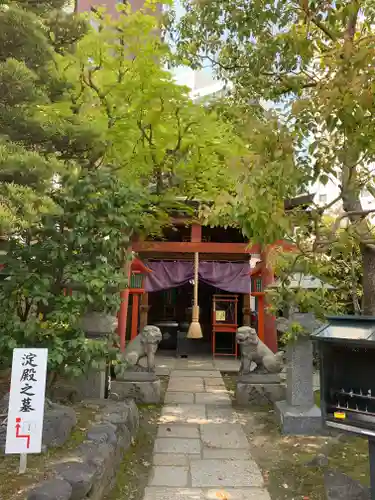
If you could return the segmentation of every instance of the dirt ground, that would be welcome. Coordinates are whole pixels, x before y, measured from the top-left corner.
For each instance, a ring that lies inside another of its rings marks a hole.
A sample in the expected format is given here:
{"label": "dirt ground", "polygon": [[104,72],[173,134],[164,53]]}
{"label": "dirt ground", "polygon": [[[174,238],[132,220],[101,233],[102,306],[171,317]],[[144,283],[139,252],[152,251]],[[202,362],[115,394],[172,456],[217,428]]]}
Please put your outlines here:
{"label": "dirt ground", "polygon": [[[326,500],[324,485],[324,471],[326,467],[340,471],[365,485],[369,484],[368,446],[366,438],[359,438],[349,435],[338,434],[333,437],[292,437],[282,436],[276,423],[275,414],[271,407],[257,407],[251,410],[234,407],[238,414],[251,446],[251,453],[261,469],[272,500]],[[227,375],[223,377],[227,387],[234,397],[235,377]],[[328,463],[321,466],[313,464],[320,461],[323,455],[327,457]]]}

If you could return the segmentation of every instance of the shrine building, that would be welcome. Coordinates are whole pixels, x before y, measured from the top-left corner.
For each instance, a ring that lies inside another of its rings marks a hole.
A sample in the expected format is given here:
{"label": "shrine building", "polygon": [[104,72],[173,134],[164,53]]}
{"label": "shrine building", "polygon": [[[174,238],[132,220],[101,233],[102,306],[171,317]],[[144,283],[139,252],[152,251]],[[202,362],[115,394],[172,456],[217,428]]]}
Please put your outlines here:
{"label": "shrine building", "polygon": [[[129,287],[121,293],[122,298],[118,319],[118,329],[121,350],[147,323],[159,326],[164,337],[159,349],[179,354],[179,344],[186,336],[191,321],[195,280],[194,262],[197,258],[199,320],[202,328],[203,338],[190,340],[190,349],[194,346],[193,353],[210,354],[214,357],[221,356],[238,356],[235,335],[238,326],[249,325],[255,328],[260,339],[273,351],[277,351],[277,339],[276,320],[267,307],[265,291],[275,280],[274,272],[267,256],[273,247],[278,247],[288,252],[297,250],[293,244],[285,240],[279,240],[265,249],[258,244],[251,244],[237,227],[211,227],[200,224],[194,217],[185,213],[171,214],[171,224],[164,229],[159,237],[143,240],[134,238],[131,249],[135,256],[128,270]],[[296,208],[308,210],[314,196],[310,194],[302,194],[284,201],[285,214]],[[192,201],[195,211],[198,205]]]}
{"label": "shrine building", "polygon": [[[119,318],[119,333],[122,349],[147,323],[159,326],[163,335],[159,350],[179,353],[179,340],[186,337],[192,314],[194,284],[194,258],[198,253],[198,290],[199,320],[202,328],[203,338],[190,340],[194,353],[210,354],[214,357],[223,356],[238,356],[235,335],[238,326],[250,325],[256,328],[259,336],[273,351],[277,352],[277,335],[275,318],[268,312],[264,289],[274,281],[274,275],[267,261],[267,254],[261,250],[259,245],[251,245],[237,228],[210,227],[201,225],[197,222],[182,217],[173,219],[173,225],[165,228],[161,237],[143,241],[133,241],[132,250],[136,256],[131,264],[129,289],[123,292]],[[291,245],[285,242],[277,242],[287,250],[292,249]]]}

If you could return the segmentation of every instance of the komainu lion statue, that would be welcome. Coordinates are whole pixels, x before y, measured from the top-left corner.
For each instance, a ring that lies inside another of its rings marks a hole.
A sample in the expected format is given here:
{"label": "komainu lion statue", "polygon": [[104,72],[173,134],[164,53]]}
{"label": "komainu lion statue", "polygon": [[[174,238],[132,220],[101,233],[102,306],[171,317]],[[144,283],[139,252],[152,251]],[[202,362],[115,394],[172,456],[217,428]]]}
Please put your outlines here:
{"label": "komainu lion statue", "polygon": [[[127,346],[115,370],[116,374],[116,378],[121,379],[125,372],[136,371],[145,371],[153,373],[155,370],[155,355],[159,344],[162,339],[162,333],[158,327],[151,325],[146,325],[143,329]],[[147,356],[147,367],[146,369],[139,364],[139,361]]]}
{"label": "komainu lion statue", "polygon": [[[236,335],[236,343],[240,346],[241,354],[241,358],[240,375],[246,375],[252,373],[270,373],[275,374],[280,373],[283,367],[284,353],[282,350],[275,354],[261,341],[257,335],[256,330],[248,326],[243,326],[238,329]],[[251,372],[251,365],[253,361],[257,366],[253,372]]]}

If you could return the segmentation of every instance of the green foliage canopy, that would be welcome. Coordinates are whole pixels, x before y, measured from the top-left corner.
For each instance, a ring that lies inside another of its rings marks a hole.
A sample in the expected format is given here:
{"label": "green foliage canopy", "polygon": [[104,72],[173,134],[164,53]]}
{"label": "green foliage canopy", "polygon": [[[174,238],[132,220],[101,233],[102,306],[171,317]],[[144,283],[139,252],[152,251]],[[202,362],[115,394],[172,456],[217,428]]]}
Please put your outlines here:
{"label": "green foliage canopy", "polygon": [[87,158],[87,152],[99,142],[84,123],[73,119],[47,121],[40,111],[42,106],[60,100],[66,84],[57,71],[54,60],[57,52],[61,53],[74,49],[74,44],[86,31],[84,22],[60,9],[65,2],[55,0],[50,2],[4,1],[0,2],[0,155],[1,159],[0,180],[0,232],[4,234],[23,227],[29,227],[39,220],[39,216],[53,209],[50,193],[53,177],[71,167],[61,160]]}
{"label": "green foliage canopy", "polygon": [[121,15],[115,21],[101,9],[91,14],[91,23],[95,26],[77,45],[77,51],[57,58],[58,64],[68,83],[70,103],[64,101],[60,106],[51,106],[46,112],[66,116],[73,112],[80,118],[93,125],[105,145],[98,162],[112,166],[124,180],[142,185],[166,203],[166,199],[173,203],[177,196],[213,200],[231,181],[231,160],[235,159],[242,145],[234,133],[233,128],[218,117],[216,113],[200,105],[194,104],[188,96],[188,89],[175,84],[170,73],[165,67],[172,57],[167,45],[161,40],[159,18],[142,10],[131,14],[127,6],[120,6]]}
{"label": "green foliage canopy", "polygon": [[[248,106],[249,102],[269,101],[277,112],[279,123],[286,127],[293,143],[292,159],[296,167],[285,177],[285,158],[281,155],[279,161],[272,164],[273,177],[294,185],[296,193],[302,184],[311,186],[316,182],[327,183],[330,179],[340,186],[338,198],[323,207],[315,206],[308,216],[298,211],[290,232],[305,252],[324,252],[341,239],[340,228],[343,222],[348,222],[347,233],[360,247],[363,269],[364,313],[375,314],[375,241],[372,227],[366,219],[372,212],[361,206],[360,191],[365,188],[375,194],[373,166],[375,160],[374,111],[375,62],[374,39],[375,8],[373,1],[341,0],[336,2],[301,0],[272,2],[268,0],[244,1],[231,0],[225,1],[187,0],[185,4],[187,12],[178,25],[176,33],[180,58],[197,67],[206,59],[212,64],[220,77],[232,83],[237,100]],[[261,203],[259,210],[251,206],[243,219],[248,219],[253,227],[263,227],[265,218],[278,229],[283,229],[275,206],[277,192],[266,210]],[[324,222],[324,213],[336,204],[341,209],[329,231]],[[251,198],[242,196],[242,209],[245,213],[251,204]],[[253,178],[255,192],[259,180],[261,188],[267,178]],[[287,163],[292,160],[288,154]]]}

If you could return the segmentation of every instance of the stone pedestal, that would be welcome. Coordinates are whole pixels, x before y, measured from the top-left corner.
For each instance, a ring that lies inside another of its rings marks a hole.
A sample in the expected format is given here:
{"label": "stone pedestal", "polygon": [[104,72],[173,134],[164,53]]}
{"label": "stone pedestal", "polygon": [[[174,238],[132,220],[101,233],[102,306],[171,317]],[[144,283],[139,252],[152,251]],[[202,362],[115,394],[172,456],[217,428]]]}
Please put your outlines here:
{"label": "stone pedestal", "polygon": [[109,334],[114,333],[118,323],[117,317],[105,313],[92,311],[85,314],[81,319],[81,326],[87,338],[100,339],[105,339]]}
{"label": "stone pedestal", "polygon": [[276,402],[275,407],[276,414],[283,433],[295,435],[318,435],[323,433],[321,414],[320,409],[315,405],[313,389],[313,350],[312,343],[308,336],[302,336],[297,340],[289,344],[287,351],[287,385],[286,400],[282,401]]}
{"label": "stone pedestal", "polygon": [[251,374],[244,376],[240,376],[237,381],[236,388],[236,403],[242,406],[262,406],[271,404],[281,400],[285,399],[285,386],[281,383],[280,376],[276,374]]}
{"label": "stone pedestal", "polygon": [[275,404],[276,415],[280,425],[283,434],[294,435],[318,435],[322,434],[321,410],[315,405],[309,407],[307,406],[292,406],[287,403],[287,401],[280,401]]}
{"label": "stone pedestal", "polygon": [[90,369],[87,374],[81,377],[75,382],[75,386],[79,395],[81,399],[104,399],[106,390],[107,379],[106,374],[105,364],[103,362],[103,368],[95,370],[94,369]]}
{"label": "stone pedestal", "polygon": [[161,384],[159,379],[153,373],[141,372],[131,372],[125,375],[121,380],[112,381],[111,386],[111,398],[120,400],[124,400],[128,398],[133,398],[137,403],[150,404],[159,404],[161,401]]}

